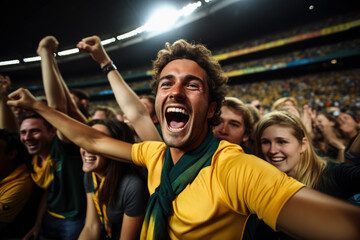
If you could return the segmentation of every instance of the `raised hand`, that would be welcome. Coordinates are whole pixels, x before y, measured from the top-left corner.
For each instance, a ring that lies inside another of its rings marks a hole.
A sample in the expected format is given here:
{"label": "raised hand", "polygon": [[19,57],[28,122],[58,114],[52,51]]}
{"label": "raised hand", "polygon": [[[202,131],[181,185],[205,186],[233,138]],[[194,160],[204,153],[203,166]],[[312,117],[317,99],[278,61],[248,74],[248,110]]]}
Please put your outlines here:
{"label": "raised hand", "polygon": [[36,100],[34,96],[31,94],[29,90],[22,88],[20,88],[8,95],[9,100],[7,102],[8,105],[12,106],[21,107],[25,109],[32,110],[33,110],[36,103],[41,101]]}
{"label": "raised hand", "polygon": [[101,68],[110,63],[111,61],[110,57],[108,55],[103,47],[101,43],[101,39],[97,36],[93,36],[82,39],[77,45],[77,47],[80,51],[84,52],[88,52],[94,60],[95,61],[99,63]]}
{"label": "raised hand", "polygon": [[59,43],[55,37],[53,36],[47,36],[43,38],[39,43],[37,51],[37,54],[40,55],[44,52],[55,53],[58,47]]}

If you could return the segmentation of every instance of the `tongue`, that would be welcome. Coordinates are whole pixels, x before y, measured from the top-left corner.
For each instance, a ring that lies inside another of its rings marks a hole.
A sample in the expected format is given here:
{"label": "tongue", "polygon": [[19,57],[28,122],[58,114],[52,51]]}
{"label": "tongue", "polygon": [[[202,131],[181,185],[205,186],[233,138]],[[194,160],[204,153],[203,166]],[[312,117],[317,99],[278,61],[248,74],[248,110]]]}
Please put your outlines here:
{"label": "tongue", "polygon": [[175,129],[184,127],[185,123],[180,121],[181,122],[175,121],[171,121],[170,123],[170,127]]}

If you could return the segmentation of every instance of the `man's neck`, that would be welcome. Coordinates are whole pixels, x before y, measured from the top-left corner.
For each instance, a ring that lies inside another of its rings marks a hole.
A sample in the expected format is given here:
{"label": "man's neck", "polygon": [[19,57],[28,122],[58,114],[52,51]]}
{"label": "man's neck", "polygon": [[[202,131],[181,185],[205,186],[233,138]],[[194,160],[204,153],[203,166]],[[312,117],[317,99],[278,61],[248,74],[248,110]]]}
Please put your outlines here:
{"label": "man's neck", "polygon": [[38,154],[38,161],[37,163],[39,167],[42,167],[50,153],[48,152],[43,152],[45,153]]}
{"label": "man's neck", "polygon": [[181,157],[182,155],[186,153],[186,152],[178,148],[170,148],[171,157],[174,164],[175,165]]}
{"label": "man's neck", "polygon": [[208,133],[207,131],[207,134],[201,137],[201,142],[200,140],[193,144],[189,144],[189,146],[181,148],[178,148],[170,147],[170,151],[171,155],[174,165],[175,165],[184,154],[193,150],[199,147],[204,141]]}

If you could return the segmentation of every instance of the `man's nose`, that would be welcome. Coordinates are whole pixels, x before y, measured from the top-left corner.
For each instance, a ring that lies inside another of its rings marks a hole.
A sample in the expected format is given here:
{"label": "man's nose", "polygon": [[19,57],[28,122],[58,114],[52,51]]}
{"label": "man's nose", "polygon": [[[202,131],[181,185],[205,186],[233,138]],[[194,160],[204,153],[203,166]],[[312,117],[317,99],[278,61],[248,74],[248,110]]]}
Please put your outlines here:
{"label": "man's nose", "polygon": [[26,132],[23,136],[24,140],[28,140],[32,138],[32,136],[30,132]]}
{"label": "man's nose", "polygon": [[219,127],[220,131],[220,133],[226,135],[224,134],[228,134],[228,124],[224,123],[221,123]]}
{"label": "man's nose", "polygon": [[176,83],[172,86],[171,90],[170,95],[171,93],[170,97],[172,97],[176,99],[176,100],[179,99],[183,99],[185,96],[184,89],[181,83]]}

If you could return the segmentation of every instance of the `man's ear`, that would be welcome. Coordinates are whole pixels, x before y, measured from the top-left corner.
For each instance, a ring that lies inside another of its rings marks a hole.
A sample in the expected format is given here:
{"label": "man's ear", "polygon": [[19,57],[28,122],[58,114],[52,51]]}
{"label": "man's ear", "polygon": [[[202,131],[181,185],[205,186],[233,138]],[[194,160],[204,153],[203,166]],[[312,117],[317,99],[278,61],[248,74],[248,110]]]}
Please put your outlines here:
{"label": "man's ear", "polygon": [[81,103],[84,107],[85,108],[89,107],[88,106],[88,100],[84,99],[83,99],[80,101]]}
{"label": "man's ear", "polygon": [[214,116],[217,105],[218,104],[214,101],[210,103],[209,106],[207,116],[207,118],[210,118]]}
{"label": "man's ear", "polygon": [[57,128],[53,127],[50,129],[50,132],[54,137],[57,133]]}
{"label": "man's ear", "polygon": [[248,141],[249,137],[249,135],[244,135],[242,139],[242,142],[244,142]]}

